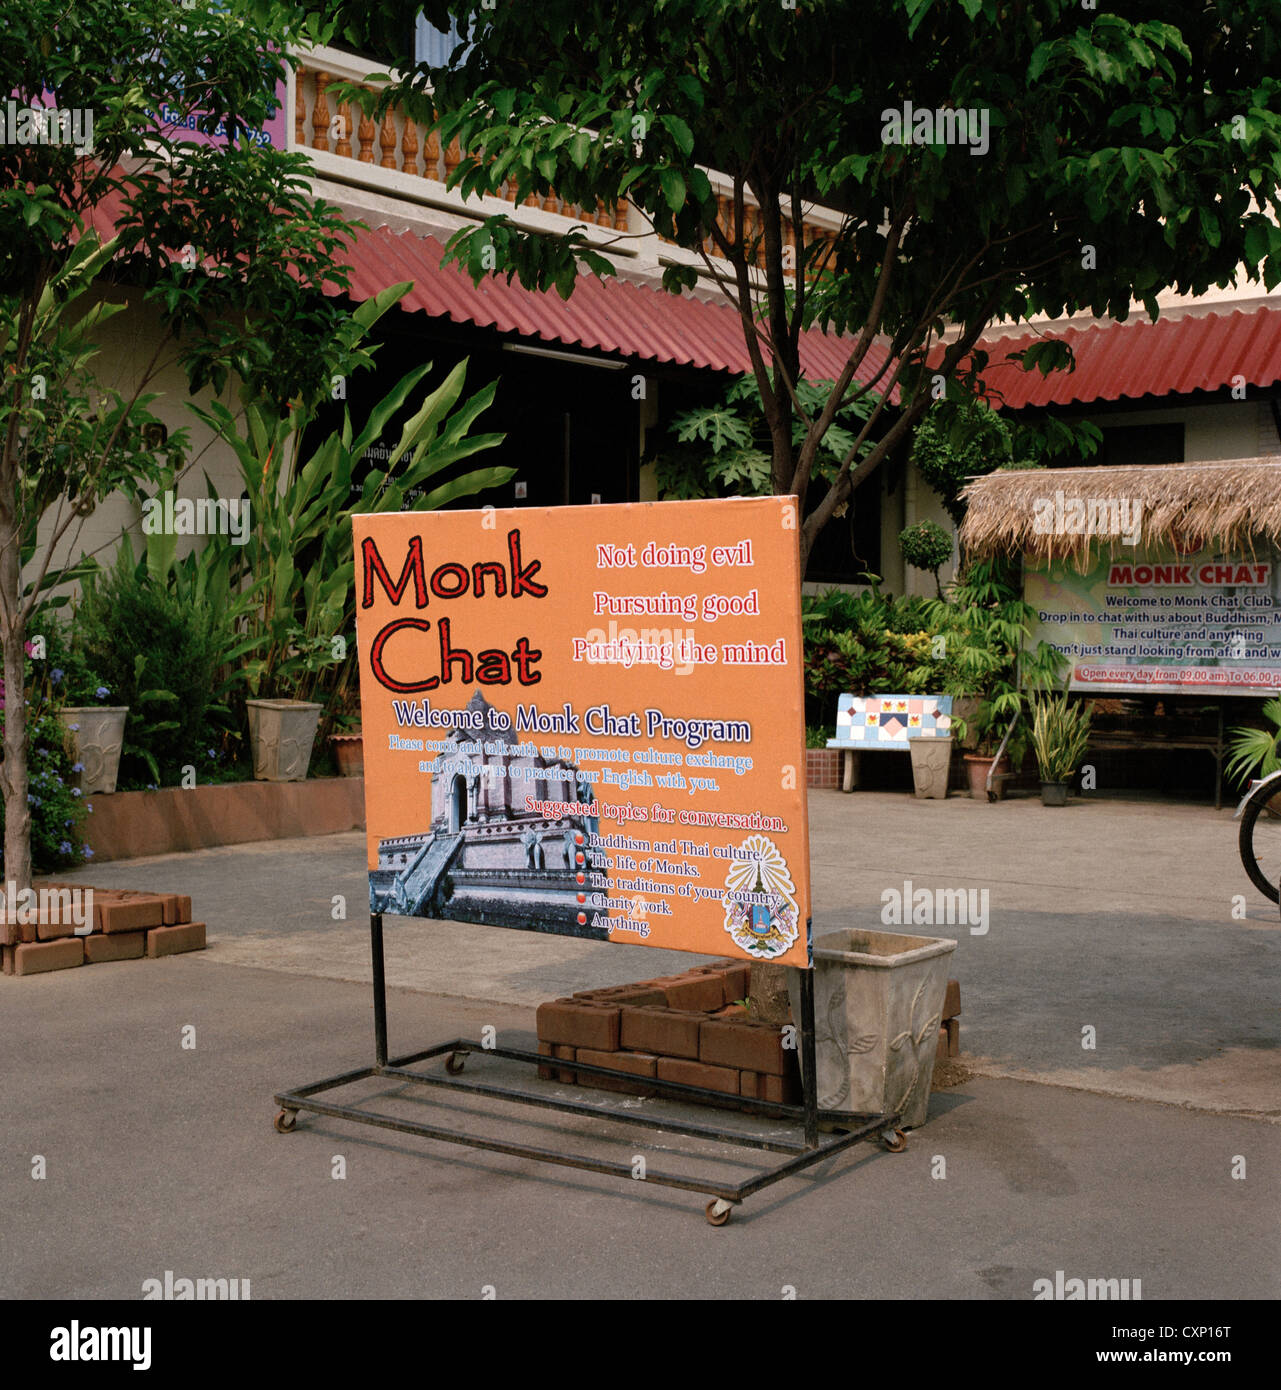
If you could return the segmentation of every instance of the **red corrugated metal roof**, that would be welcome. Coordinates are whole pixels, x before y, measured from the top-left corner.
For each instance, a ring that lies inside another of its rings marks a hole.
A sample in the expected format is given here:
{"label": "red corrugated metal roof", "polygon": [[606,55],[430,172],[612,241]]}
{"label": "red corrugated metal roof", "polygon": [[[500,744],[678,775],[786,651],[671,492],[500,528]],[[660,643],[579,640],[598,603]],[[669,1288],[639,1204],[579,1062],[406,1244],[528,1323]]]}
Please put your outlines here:
{"label": "red corrugated metal roof", "polygon": [[[752,370],[740,318],[732,308],[615,279],[601,280],[583,273],[568,301],[553,291],[534,293],[500,277],[490,277],[475,285],[457,265],[441,266],[442,245],[433,238],[406,232],[397,234],[384,227],[360,235],[351,257],[351,295],[361,300],[392,284],[411,279],[415,285],[401,305],[405,308],[564,346],[585,348],[650,361],[741,373]],[[810,330],[801,336],[802,369],[813,380],[836,379],[855,341]],[[886,352],[874,344],[859,368],[858,381],[866,381],[880,369]]]}
{"label": "red corrugated metal roof", "polygon": [[[350,295],[358,302],[395,283],[408,280],[415,283],[400,307],[567,347],[585,348],[649,361],[740,373],[752,371],[740,318],[730,306],[664,292],[616,278],[603,281],[583,273],[568,302],[553,291],[535,293],[495,276],[475,284],[457,265],[441,266],[443,247],[436,239],[409,232],[395,233],[385,226],[359,233],[350,253]],[[800,346],[802,369],[811,380],[834,380],[842,369],[855,340],[811,330],[802,334]],[[121,214],[123,198],[114,191],[84,215],[87,223],[109,237]],[[879,371],[887,355],[883,347],[873,343],[855,375],[864,383]],[[340,293],[338,287],[326,286],[327,293]]]}
{"label": "red corrugated metal roof", "polygon": [[[1248,312],[1208,313],[1134,324],[1115,323],[985,340],[979,346],[991,355],[983,376],[992,405],[1008,409],[1215,391],[1230,386],[1238,375],[1249,385],[1270,386],[1281,380],[1281,311],[1261,307]],[[1065,340],[1073,350],[1077,369],[1043,376],[1037,371],[1026,372],[1004,358],[1046,338]]]}

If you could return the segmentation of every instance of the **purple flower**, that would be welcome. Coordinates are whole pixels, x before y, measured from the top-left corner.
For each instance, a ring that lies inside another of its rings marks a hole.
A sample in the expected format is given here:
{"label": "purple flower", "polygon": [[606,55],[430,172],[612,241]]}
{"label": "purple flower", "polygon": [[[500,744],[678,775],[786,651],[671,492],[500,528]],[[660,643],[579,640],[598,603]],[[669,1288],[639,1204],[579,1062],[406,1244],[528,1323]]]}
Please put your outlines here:
{"label": "purple flower", "polygon": [[81,789],[77,787],[73,787],[71,790],[71,794],[75,797],[80,797],[82,794]]}
{"label": "purple flower", "polygon": [[78,732],[80,727],[78,723],[74,724],[71,724],[67,726],[70,731],[74,732]]}
{"label": "purple flower", "polygon": [[93,812],[93,807],[91,803],[86,803],[86,810],[89,814]]}
{"label": "purple flower", "polygon": [[65,840],[60,843],[59,852],[64,855],[71,855],[73,852],[73,848],[70,841]]}
{"label": "purple flower", "polygon": [[77,762],[73,764],[71,769],[73,773],[81,773],[85,770],[83,763]]}
{"label": "purple flower", "polygon": [[94,852],[87,843],[82,846],[82,853],[85,858],[93,858]]}
{"label": "purple flower", "polygon": [[95,691],[95,696],[101,700],[107,698],[111,693],[108,687],[100,686]]}
{"label": "purple flower", "polygon": [[64,671],[59,668],[53,668],[50,673],[50,676],[52,683],[56,684],[60,683],[64,675]]}

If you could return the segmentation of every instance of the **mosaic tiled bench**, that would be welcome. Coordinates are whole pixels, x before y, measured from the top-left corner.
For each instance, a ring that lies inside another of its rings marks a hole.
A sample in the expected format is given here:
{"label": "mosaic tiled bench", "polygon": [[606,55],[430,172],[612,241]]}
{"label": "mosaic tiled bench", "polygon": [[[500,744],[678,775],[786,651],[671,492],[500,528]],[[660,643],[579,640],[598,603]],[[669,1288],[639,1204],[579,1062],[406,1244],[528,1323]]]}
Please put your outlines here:
{"label": "mosaic tiled bench", "polygon": [[827,748],[844,750],[842,790],[850,793],[858,784],[857,755],[866,752],[909,752],[908,742],[910,738],[946,736],[951,732],[952,696],[891,694],[859,697],[843,693],[838,699],[836,737],[827,741]]}

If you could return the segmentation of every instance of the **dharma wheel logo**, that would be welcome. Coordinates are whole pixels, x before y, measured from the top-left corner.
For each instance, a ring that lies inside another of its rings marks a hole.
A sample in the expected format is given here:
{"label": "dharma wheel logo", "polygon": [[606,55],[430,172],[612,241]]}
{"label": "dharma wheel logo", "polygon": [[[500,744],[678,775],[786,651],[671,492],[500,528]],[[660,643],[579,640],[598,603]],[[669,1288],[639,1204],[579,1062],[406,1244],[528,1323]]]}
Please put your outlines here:
{"label": "dharma wheel logo", "polygon": [[784,954],[798,939],[799,909],[793,897],[794,885],[784,856],[768,836],[756,834],[743,841],[732,862],[726,877],[726,892],[722,900],[725,911],[725,929],[740,948],[759,959],[770,959]]}

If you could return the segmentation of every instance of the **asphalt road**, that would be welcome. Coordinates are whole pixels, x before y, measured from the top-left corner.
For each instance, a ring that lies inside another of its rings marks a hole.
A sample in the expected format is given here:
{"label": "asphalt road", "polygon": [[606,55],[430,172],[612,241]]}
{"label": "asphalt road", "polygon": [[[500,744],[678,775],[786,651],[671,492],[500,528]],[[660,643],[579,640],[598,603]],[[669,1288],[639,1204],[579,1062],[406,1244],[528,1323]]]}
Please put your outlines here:
{"label": "asphalt road", "polygon": [[[311,1116],[285,1137],[274,1132],[272,1092],[362,1065],[371,1053],[368,990],[358,985],[213,964],[193,956],[68,971],[5,984],[6,1036],[22,1043],[0,1078],[2,1139],[0,1276],[8,1298],[137,1298],[152,1277],[249,1279],[252,1298],[482,1298],[488,1285],[499,1298],[781,1299],[790,1285],[798,1298],[1031,1299],[1036,1278],[1139,1278],[1144,1298],[1275,1298],[1281,1289],[1281,1256],[1275,1234],[1281,1213],[1281,1127],[987,1077],[935,1096],[932,1119],[897,1156],[865,1144],[751,1198],[720,1231],[705,1223],[701,1196],[455,1148]],[[449,1116],[482,1132],[690,1173],[741,1174],[748,1169],[698,1144],[610,1126],[483,1104],[487,1119],[453,1097],[430,1104],[416,1091],[377,1097],[393,1114]],[[494,1024],[503,1043],[521,1045],[525,1013],[395,990],[390,1003],[393,1046],[410,1047]],[[364,1101],[382,1084],[361,1083],[343,1094]],[[32,1180],[32,1155],[44,1156],[46,1177]],[[194,1048],[182,1048],[184,1026],[195,1025]],[[473,1059],[471,1075],[497,1064]]]}
{"label": "asphalt road", "polygon": [[[699,1195],[531,1163],[309,1116],[288,1137],[274,1133],[272,1092],[368,1063],[372,1050],[362,839],[355,834],[92,866],[85,882],[190,891],[212,942],[206,953],[0,981],[11,1061],[0,1073],[0,1286],[15,1297],[138,1297],[147,1278],[248,1278],[254,1298],[446,1297],[737,1298],[1030,1298],[1039,1277],[1140,1279],[1143,1298],[1270,1299],[1281,1293],[1281,985],[1281,923],[1240,872],[1230,811],[1098,800],[1051,812],[1034,803],[917,802],[898,793],[819,793],[810,802],[816,933],[847,923],[880,928],[887,890],[962,889],[985,907],[981,921],[902,925],[897,929],[955,938],[968,1082],[933,1096],[930,1121],[898,1156],[864,1145],[750,1198],[721,1231],[706,1225]],[[535,1004],[566,991],[664,973],[690,963],[685,955],[469,926],[387,920],[393,1054],[493,1026],[501,1043],[530,1044]],[[375,1097],[395,1115],[447,1116],[474,1131],[692,1174],[751,1172],[751,1155],[635,1130],[400,1086]],[[371,1102],[382,1083],[363,1082],[347,1096]],[[470,1075],[504,1067],[493,1058],[469,1062]]]}

